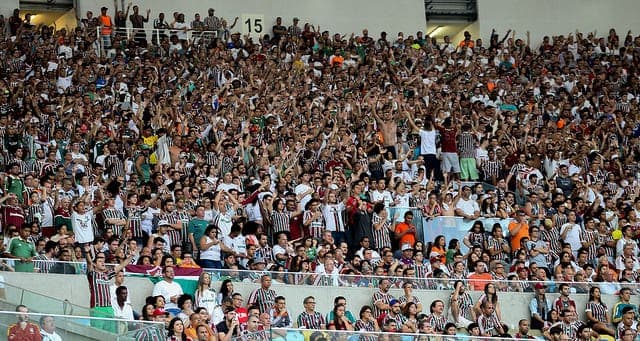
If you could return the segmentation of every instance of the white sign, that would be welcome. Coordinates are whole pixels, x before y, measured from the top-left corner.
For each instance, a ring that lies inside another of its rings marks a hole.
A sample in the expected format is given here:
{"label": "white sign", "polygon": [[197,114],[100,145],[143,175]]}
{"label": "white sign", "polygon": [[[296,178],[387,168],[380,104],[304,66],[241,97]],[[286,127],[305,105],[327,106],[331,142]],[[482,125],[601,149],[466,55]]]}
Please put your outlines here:
{"label": "white sign", "polygon": [[258,38],[265,34],[268,30],[265,26],[264,15],[260,14],[242,14],[241,18],[242,32],[243,36],[248,35],[254,38]]}

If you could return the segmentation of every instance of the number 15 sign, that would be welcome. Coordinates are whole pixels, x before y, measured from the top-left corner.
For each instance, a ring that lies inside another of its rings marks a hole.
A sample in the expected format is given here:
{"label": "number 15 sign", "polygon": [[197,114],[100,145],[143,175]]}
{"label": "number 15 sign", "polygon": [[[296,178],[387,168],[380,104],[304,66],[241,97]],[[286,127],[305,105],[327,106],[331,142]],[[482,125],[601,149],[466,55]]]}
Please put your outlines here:
{"label": "number 15 sign", "polygon": [[242,14],[241,18],[242,24],[242,35],[248,35],[255,39],[260,37],[260,36],[264,35],[267,30],[265,26],[264,17],[262,14]]}

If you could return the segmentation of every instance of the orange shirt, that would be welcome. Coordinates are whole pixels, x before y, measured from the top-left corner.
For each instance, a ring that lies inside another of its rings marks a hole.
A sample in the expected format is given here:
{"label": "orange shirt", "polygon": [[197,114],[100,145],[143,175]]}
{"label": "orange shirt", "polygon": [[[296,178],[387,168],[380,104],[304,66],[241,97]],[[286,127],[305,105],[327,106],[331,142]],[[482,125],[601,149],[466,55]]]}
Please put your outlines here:
{"label": "orange shirt", "polygon": [[[410,244],[408,245],[415,246],[416,241],[415,232],[409,232],[402,236],[399,241],[399,245],[401,246],[405,244]],[[396,225],[395,229],[395,233],[398,234],[402,233],[408,230],[411,226],[405,223],[406,222],[401,222]]]}
{"label": "orange shirt", "polygon": [[487,283],[493,279],[490,273],[486,273],[480,274],[473,273],[468,276],[469,282],[469,283],[475,291],[483,291],[486,284]]}
{"label": "orange shirt", "polygon": [[[526,221],[519,223],[516,221],[512,221],[508,226],[508,230],[510,231],[511,237],[511,250],[514,252],[522,247],[520,243],[521,238],[525,237],[529,238],[529,227]],[[518,233],[514,235],[512,231],[518,228],[521,224],[522,225]]]}
{"label": "orange shirt", "polygon": [[475,45],[473,40],[465,41],[467,40],[461,40],[458,46],[461,47],[465,47],[473,49]]}
{"label": "orange shirt", "polygon": [[103,26],[102,30],[102,34],[105,35],[110,35],[112,31],[112,24],[111,19],[109,16],[105,15],[106,16],[101,15],[100,17],[99,15],[99,20],[102,26]]}
{"label": "orange shirt", "polygon": [[430,259],[432,256],[432,254],[436,253],[439,255],[441,262],[443,265],[446,264],[446,250],[437,246],[433,245],[435,246],[432,246],[431,251],[429,257]]}

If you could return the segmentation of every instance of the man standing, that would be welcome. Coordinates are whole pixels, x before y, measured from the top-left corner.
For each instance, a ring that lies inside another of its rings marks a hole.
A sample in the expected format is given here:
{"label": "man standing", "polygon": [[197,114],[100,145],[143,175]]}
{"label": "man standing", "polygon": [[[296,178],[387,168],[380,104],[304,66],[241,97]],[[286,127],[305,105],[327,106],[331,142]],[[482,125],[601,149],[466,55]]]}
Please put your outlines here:
{"label": "man standing", "polygon": [[18,322],[13,324],[8,327],[8,333],[7,331],[8,340],[33,341],[38,341],[42,340],[42,336],[39,328],[36,324],[29,322],[29,315],[27,314],[29,311],[27,307],[23,305],[18,305],[16,308]]}
{"label": "man standing", "polygon": [[519,210],[515,220],[509,223],[508,228],[509,232],[511,236],[511,251],[519,250],[521,247],[520,240],[525,237],[529,238],[529,228],[528,224],[526,220],[526,214],[523,210]]}
{"label": "man standing", "polygon": [[306,209],[306,205],[312,198],[312,194],[316,191],[311,187],[310,180],[311,174],[307,172],[303,172],[299,177],[300,183],[295,187],[294,191],[296,195],[296,199],[298,200],[299,204],[299,210],[303,211]]}
{"label": "man standing", "polygon": [[[110,289],[110,281],[115,277],[117,273],[124,269],[127,264],[130,264],[132,258],[131,254],[112,270],[108,270],[105,263],[105,258],[102,254],[93,260],[89,252],[90,245],[86,245],[84,249],[87,261],[87,276],[89,284],[90,298],[90,316],[94,317],[109,318],[114,318],[114,312],[111,304]],[[100,320],[91,320],[91,326],[113,332],[117,332],[115,323]]]}
{"label": "man standing", "polygon": [[160,295],[164,297],[166,303],[165,306],[165,310],[175,316],[181,311],[177,304],[178,299],[183,293],[182,287],[178,283],[174,282],[175,272],[174,268],[171,266],[166,266],[163,271],[163,280],[155,284],[154,289],[152,295],[156,296]]}
{"label": "man standing", "polygon": [[261,275],[261,287],[255,290],[250,294],[248,302],[249,306],[253,305],[257,305],[259,307],[260,313],[268,313],[272,307],[273,308],[275,303],[275,299],[277,296],[274,290],[270,289],[272,280],[269,275]]}
{"label": "man standing", "polygon": [[305,311],[300,314],[297,319],[297,324],[299,328],[303,328],[312,330],[321,329],[326,329],[326,323],[323,316],[318,312],[315,311],[316,301],[313,296],[307,296],[303,302]]}
{"label": "man standing", "polygon": [[108,7],[101,7],[101,14],[98,19],[101,29],[101,37],[103,45],[106,49],[111,47],[111,39],[112,29],[113,25],[111,17],[107,15]]}
{"label": "man standing", "polygon": [[582,243],[581,239],[582,229],[580,225],[576,221],[577,216],[575,211],[571,211],[567,214],[568,222],[561,226],[560,231],[560,236],[563,241],[571,245],[571,251],[574,258],[578,258],[577,257],[578,250],[582,247]]}
{"label": "man standing", "polygon": [[31,234],[31,227],[28,225],[24,225],[20,232],[20,236],[11,240],[9,247],[9,257],[19,260],[15,262],[15,272],[33,272],[34,268],[33,257],[37,256],[37,253],[35,249],[35,245],[28,239]]}
{"label": "man standing", "polygon": [[199,250],[198,246],[201,238],[209,223],[208,221],[204,219],[205,209],[203,205],[198,205],[195,209],[196,213],[196,217],[190,220],[188,226],[188,235],[194,254]]}
{"label": "man standing", "polygon": [[404,218],[403,222],[397,224],[395,228],[395,235],[396,239],[399,239],[399,244],[403,246],[408,244],[412,250],[415,245],[416,239],[416,227],[413,221],[414,215],[410,210],[404,213]]}

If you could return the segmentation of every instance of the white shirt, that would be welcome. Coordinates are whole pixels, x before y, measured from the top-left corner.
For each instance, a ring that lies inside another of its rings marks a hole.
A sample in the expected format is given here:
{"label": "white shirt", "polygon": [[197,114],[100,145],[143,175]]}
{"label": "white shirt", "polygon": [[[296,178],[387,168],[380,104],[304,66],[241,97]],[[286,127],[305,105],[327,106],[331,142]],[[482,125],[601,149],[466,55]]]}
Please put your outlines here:
{"label": "white shirt", "polygon": [[570,244],[572,249],[572,253],[577,253],[582,246],[580,236],[581,229],[579,225],[574,223],[567,223],[562,226],[560,232],[561,236],[566,230],[571,229],[567,233],[564,241]]}
{"label": "white shirt", "polygon": [[210,290],[205,290],[200,294],[196,297],[195,306],[198,307],[202,307],[206,308],[210,315],[213,321],[213,315],[215,308],[217,305],[217,301],[216,292],[212,289],[208,289]]}
{"label": "white shirt", "polygon": [[237,237],[233,238],[229,236],[225,236],[222,241],[223,241],[224,246],[225,245],[231,249],[236,253],[241,254],[245,254],[246,256],[246,241],[244,236],[242,235],[238,235]]}
{"label": "white shirt", "polygon": [[54,331],[54,332],[50,334],[43,329],[40,329],[41,334],[42,338],[42,341],[62,341],[61,337]]}
{"label": "white shirt", "polygon": [[216,190],[220,191],[224,190],[228,192],[232,189],[234,189],[238,191],[240,191],[240,189],[237,184],[231,183],[221,183],[217,186]]}
{"label": "white shirt", "polygon": [[337,204],[328,204],[323,206],[322,211],[324,217],[325,223],[325,229],[328,231],[338,231],[338,227],[343,233],[345,230],[345,225],[342,217],[342,213],[345,209],[345,205],[342,203]]}
{"label": "white shirt", "polygon": [[436,144],[436,129],[429,131],[421,129],[419,133],[421,140],[420,149],[420,153],[424,155],[429,154],[434,155],[437,153]]}
{"label": "white shirt", "polygon": [[152,295],[155,296],[162,295],[165,300],[165,309],[179,309],[176,303],[171,302],[171,297],[175,296],[179,296],[183,294],[183,290],[179,284],[173,281],[168,283],[165,279],[155,284],[154,289]]}
{"label": "white shirt", "polygon": [[83,215],[73,211],[71,215],[72,228],[75,235],[76,241],[81,244],[86,243],[91,243],[94,239],[94,230],[92,225],[93,211],[89,208]]}
{"label": "white shirt", "polygon": [[134,319],[133,311],[131,306],[129,303],[125,302],[123,307],[122,308],[116,303],[111,305],[114,311],[114,317],[119,319],[123,319],[129,321],[133,321]]}
{"label": "white shirt", "polygon": [[[295,187],[294,191],[296,195],[299,195],[303,193],[307,192],[312,189],[311,187],[305,184],[300,184]],[[301,198],[299,206],[300,210],[304,210],[306,205],[312,198],[312,193],[314,193],[310,191],[310,193]]]}
{"label": "white shirt", "polygon": [[471,199],[468,199],[460,198],[457,203],[456,205],[456,209],[460,209],[467,215],[474,215],[475,212],[480,210],[477,202]]}
{"label": "white shirt", "polygon": [[385,189],[385,190],[381,191],[377,190],[373,191],[370,193],[372,202],[377,202],[381,201],[384,203],[385,207],[390,207],[391,203],[393,202],[393,198],[390,192]]}

